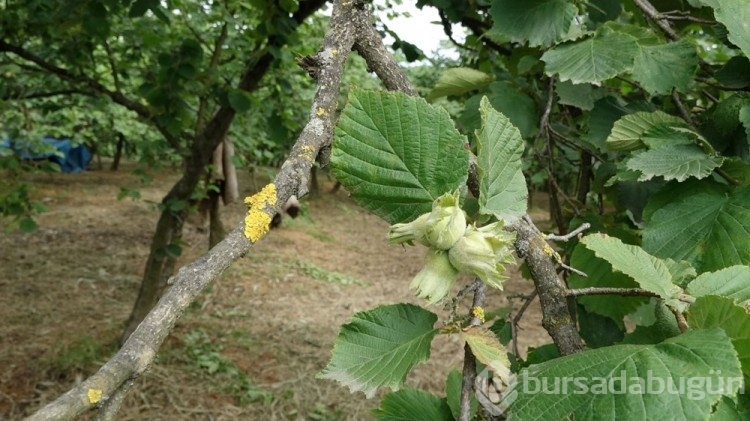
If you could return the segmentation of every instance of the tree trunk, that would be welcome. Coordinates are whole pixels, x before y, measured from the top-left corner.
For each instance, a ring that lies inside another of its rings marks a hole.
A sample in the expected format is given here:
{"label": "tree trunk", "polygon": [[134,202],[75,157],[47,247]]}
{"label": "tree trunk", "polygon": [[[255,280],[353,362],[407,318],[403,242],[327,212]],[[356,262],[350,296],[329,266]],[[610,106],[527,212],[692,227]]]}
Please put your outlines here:
{"label": "tree trunk", "polygon": [[[188,213],[189,205],[178,211],[171,210],[169,204],[179,201],[189,202],[192,194],[199,182],[204,176],[211,157],[211,153],[198,153],[194,150],[192,156],[188,158],[182,178],[177,182],[162,201],[163,208],[152,241],[141,285],[138,296],[119,343],[123,344],[156,303],[168,285],[168,280],[174,272],[176,260],[174,253],[168,253],[168,246],[179,245],[181,239],[183,226]],[[196,140],[196,150],[202,144],[218,143],[223,137],[223,133],[215,139]]]}
{"label": "tree trunk", "polygon": [[208,193],[210,222],[209,233],[209,249],[212,248],[221,241],[222,241],[226,234],[223,224],[220,217],[220,204],[221,192],[211,189]]}
{"label": "tree trunk", "polygon": [[110,170],[112,171],[116,171],[118,170],[124,147],[125,143],[125,136],[121,133],[117,134],[118,139],[116,144],[116,148]]}

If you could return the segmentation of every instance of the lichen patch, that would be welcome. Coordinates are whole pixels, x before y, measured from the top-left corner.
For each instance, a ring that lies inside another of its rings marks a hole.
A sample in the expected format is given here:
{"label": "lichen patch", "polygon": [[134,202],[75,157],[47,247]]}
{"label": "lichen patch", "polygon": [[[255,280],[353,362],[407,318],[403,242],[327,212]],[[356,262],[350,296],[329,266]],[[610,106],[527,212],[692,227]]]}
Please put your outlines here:
{"label": "lichen patch", "polygon": [[271,217],[265,211],[266,206],[274,207],[277,202],[277,194],[275,185],[272,182],[264,187],[261,191],[251,196],[245,198],[244,202],[249,208],[247,216],[245,218],[245,228],[244,235],[253,243],[257,242],[264,235],[269,231],[271,221]]}

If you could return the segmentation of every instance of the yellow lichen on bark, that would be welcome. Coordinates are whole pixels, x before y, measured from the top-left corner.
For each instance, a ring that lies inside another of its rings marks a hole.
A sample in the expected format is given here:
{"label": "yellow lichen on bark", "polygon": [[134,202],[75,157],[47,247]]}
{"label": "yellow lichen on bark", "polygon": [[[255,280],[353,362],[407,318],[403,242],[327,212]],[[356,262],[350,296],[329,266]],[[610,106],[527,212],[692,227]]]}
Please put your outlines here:
{"label": "yellow lichen on bark", "polygon": [[472,308],[472,316],[478,319],[483,323],[485,322],[485,313],[483,308],[479,306],[476,306]]}
{"label": "yellow lichen on bark", "polygon": [[277,194],[275,184],[268,184],[259,192],[251,196],[245,198],[244,202],[249,208],[248,214],[245,219],[245,229],[244,234],[251,242],[255,243],[264,235],[269,231],[271,221],[271,217],[264,211],[266,205],[271,206],[275,206],[277,199]]}
{"label": "yellow lichen on bark", "polygon": [[300,156],[305,159],[311,162],[315,161],[314,160],[314,156],[313,151],[314,153],[314,149],[312,146],[306,145],[301,148],[301,152]]}
{"label": "yellow lichen on bark", "polygon": [[88,389],[87,392],[87,396],[90,404],[97,404],[101,399],[103,394],[102,390],[96,389]]}

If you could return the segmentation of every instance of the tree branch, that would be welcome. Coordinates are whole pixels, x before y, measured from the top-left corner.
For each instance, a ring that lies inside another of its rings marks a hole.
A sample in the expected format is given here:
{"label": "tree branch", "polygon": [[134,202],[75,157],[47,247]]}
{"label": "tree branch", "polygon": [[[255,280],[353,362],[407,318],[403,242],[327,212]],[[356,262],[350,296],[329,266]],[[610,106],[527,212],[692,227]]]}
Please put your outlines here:
{"label": "tree branch", "polygon": [[[631,296],[640,296],[660,298],[660,295],[648,290],[640,288],[627,288],[605,287],[585,287],[587,288],[569,289],[566,291],[566,295],[570,297],[575,297],[591,295],[608,295]],[[695,301],[693,297],[686,295],[682,295],[677,300],[690,304]]]}
{"label": "tree branch", "polygon": [[517,232],[515,247],[519,256],[525,259],[532,276],[540,301],[543,314],[542,325],[552,338],[561,355],[568,355],[582,351],[584,347],[576,326],[573,315],[567,301],[566,288],[557,276],[556,265],[550,253],[546,251],[551,249],[538,229],[526,218],[522,218],[508,227]]}
{"label": "tree branch", "polygon": [[[471,418],[470,408],[471,398],[471,393],[474,389],[474,384],[476,377],[476,358],[467,342],[464,347],[464,364],[462,374],[462,386],[460,398],[460,402],[459,421],[469,421]],[[479,279],[475,279],[473,283],[475,286],[469,328],[481,325],[483,321],[474,315],[473,309],[478,307],[481,308],[484,304],[486,295],[487,285]]]}
{"label": "tree branch", "polygon": [[[48,72],[57,76],[62,79],[72,83],[86,86],[96,93],[107,96],[113,101],[134,112],[145,120],[152,120],[152,115],[150,110],[144,105],[134,101],[125,96],[122,92],[110,90],[98,81],[89,77],[82,75],[77,75],[66,69],[49,62],[25,49],[19,46],[10,44],[0,39],[0,52],[9,52],[35,64]],[[167,130],[164,126],[154,122],[156,128],[173,148],[179,151],[179,139]]]}
{"label": "tree branch", "polygon": [[65,95],[91,95],[87,92],[79,89],[63,89],[63,90],[44,92],[36,92],[25,94],[20,93],[17,95],[11,92],[1,99],[5,101],[10,100],[18,100],[37,99],[48,98],[56,96]]}

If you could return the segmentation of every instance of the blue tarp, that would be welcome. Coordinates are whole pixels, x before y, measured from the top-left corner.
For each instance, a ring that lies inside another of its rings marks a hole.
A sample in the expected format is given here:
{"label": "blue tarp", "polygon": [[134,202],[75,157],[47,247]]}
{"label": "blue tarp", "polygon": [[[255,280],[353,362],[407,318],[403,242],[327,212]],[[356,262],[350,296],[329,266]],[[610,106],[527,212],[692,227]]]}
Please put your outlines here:
{"label": "blue tarp", "polygon": [[88,148],[82,144],[74,145],[70,139],[63,139],[45,138],[41,140],[45,144],[52,145],[58,153],[52,152],[44,154],[30,154],[28,142],[22,141],[11,141],[7,139],[2,141],[2,147],[11,148],[23,159],[34,160],[42,160],[47,159],[55,163],[59,164],[62,172],[69,173],[77,173],[85,170],[91,160],[91,154]]}

